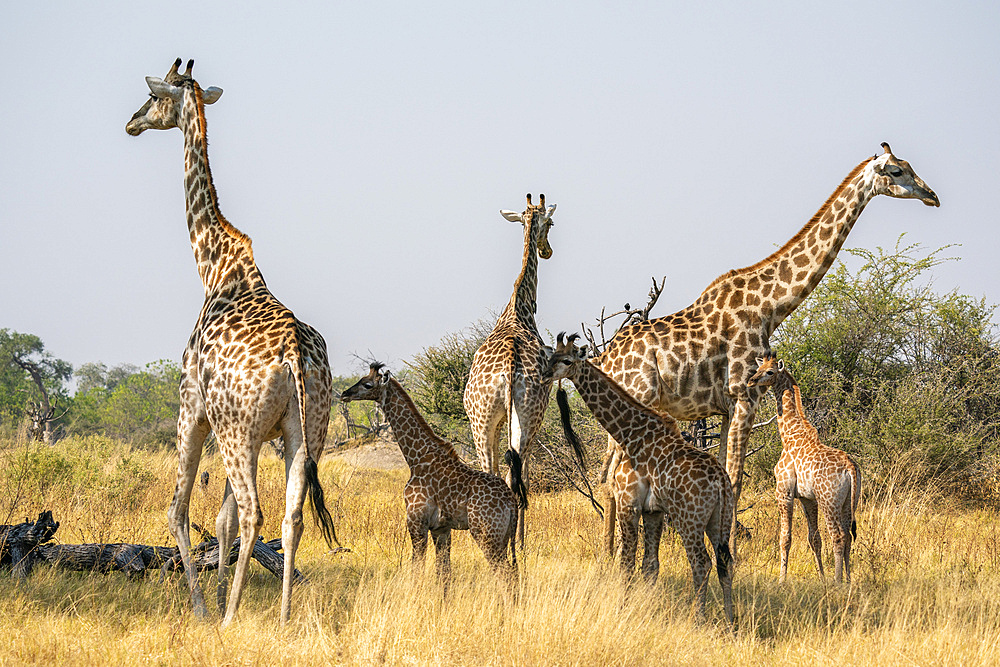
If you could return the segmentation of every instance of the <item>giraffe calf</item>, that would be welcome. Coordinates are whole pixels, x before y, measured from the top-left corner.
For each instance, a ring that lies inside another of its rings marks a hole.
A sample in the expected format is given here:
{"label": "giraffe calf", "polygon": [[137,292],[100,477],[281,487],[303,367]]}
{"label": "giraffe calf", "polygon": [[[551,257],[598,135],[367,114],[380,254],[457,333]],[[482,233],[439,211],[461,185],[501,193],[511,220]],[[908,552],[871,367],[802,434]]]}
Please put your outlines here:
{"label": "giraffe calf", "polygon": [[[659,566],[658,554],[664,519],[679,533],[689,561],[699,610],[704,615],[707,587],[712,561],[705,544],[706,535],[714,548],[726,615],[731,627],[735,622],[732,595],[732,559],[730,549],[730,529],[735,508],[732,488],[726,471],[713,455],[686,444],[673,418],[658,414],[640,403],[587,358],[587,347],[576,348],[573,334],[565,342],[560,332],[554,352],[550,347],[545,372],[555,380],[570,379],[595,417],[621,447],[621,455],[614,469],[610,471],[621,540],[620,560],[622,571],[631,576],[635,563],[640,518],[644,526],[645,542],[642,571],[651,582],[656,582]],[[558,400],[565,433],[571,442],[577,439],[569,424],[567,403],[561,388]]]}
{"label": "giraffe calf", "polygon": [[861,492],[860,473],[857,465],[846,452],[821,444],[816,430],[806,418],[798,385],[782,361],[771,355],[757,359],[758,369],[748,382],[749,386],[772,387],[776,398],[778,426],[782,443],[782,454],[774,470],[776,481],[776,495],[781,520],[780,542],[781,561],[780,580],[786,580],[789,550],[791,545],[791,526],[794,499],[799,498],[808,523],[808,538],[821,578],[825,578],[818,521],[818,509],[822,509],[834,546],[836,583],[841,583],[844,577],[850,584],[850,552],[856,533],[856,514]]}
{"label": "giraffe calf", "polygon": [[[429,532],[434,541],[437,573],[447,589],[450,578],[451,530],[468,530],[495,571],[516,591],[517,567],[515,544],[518,510],[527,504],[524,484],[521,479],[520,458],[512,449],[507,454],[514,491],[499,477],[470,467],[461,461],[452,444],[435,434],[421,415],[405,390],[387,371],[380,372],[382,363],[371,364],[369,373],[341,395],[343,401],[370,400],[378,403],[391,427],[396,441],[410,469],[411,476],[404,489],[407,528],[412,542],[414,569],[423,568]],[[510,550],[510,561],[506,560],[508,546]]]}

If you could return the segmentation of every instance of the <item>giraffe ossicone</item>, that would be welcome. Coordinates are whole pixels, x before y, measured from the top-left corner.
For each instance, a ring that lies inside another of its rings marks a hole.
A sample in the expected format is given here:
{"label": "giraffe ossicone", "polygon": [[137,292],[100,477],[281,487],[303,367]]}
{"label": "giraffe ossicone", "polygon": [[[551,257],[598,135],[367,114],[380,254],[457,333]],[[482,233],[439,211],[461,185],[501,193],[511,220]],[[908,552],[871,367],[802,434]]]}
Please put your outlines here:
{"label": "giraffe ossicone", "polygon": [[[255,483],[260,444],[281,435],[285,441],[286,501],[282,530],[284,565],[280,619],[283,625],[289,619],[296,552],[303,531],[302,510],[307,492],[327,544],[336,540],[332,518],[325,506],[317,465],[325,445],[332,397],[332,382],[325,341],[316,330],[299,320],[270,293],[254,260],[251,239],[222,217],[209,165],[204,106],[220,98],[221,88],[202,89],[192,77],[193,59],[183,75],[178,72],[181,62],[178,58],[164,79],[146,78],[151,95],[126,125],[127,133],[136,137],[146,130],[180,128],[184,136],[186,217],[194,255],[206,298],[183,355],[178,426],[178,472],[174,496],[168,514],[170,530],[176,538],[197,615],[208,614],[190,555],[189,503],[205,440],[211,430],[216,433],[228,480],[216,526],[220,547],[218,602],[225,609],[224,626],[235,619],[248,571],[250,556],[264,520]],[[228,555],[238,529],[242,540],[232,586],[226,602]]]}
{"label": "giraffe ossicone", "polygon": [[791,526],[794,499],[799,499],[807,520],[809,545],[813,552],[821,579],[825,577],[822,558],[822,546],[818,523],[818,511],[822,510],[833,544],[835,563],[835,581],[840,584],[844,576],[850,584],[850,553],[856,534],[856,516],[861,494],[861,478],[859,466],[846,452],[824,445],[806,415],[799,386],[783,362],[773,355],[757,358],[758,370],[748,379],[748,385],[773,390],[777,405],[777,420],[782,446],[781,456],[774,469],[776,481],[776,496],[780,517],[780,532],[779,543],[781,559],[780,580],[786,580],[791,537]]}

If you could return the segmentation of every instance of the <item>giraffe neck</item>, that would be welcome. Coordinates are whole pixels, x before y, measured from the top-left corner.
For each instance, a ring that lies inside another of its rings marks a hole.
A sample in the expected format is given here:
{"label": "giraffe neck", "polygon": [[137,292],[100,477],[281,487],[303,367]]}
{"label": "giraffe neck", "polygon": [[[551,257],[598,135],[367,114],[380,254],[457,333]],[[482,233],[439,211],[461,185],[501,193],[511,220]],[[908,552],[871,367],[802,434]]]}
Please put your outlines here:
{"label": "giraffe neck", "polygon": [[537,228],[540,216],[533,213],[529,224],[524,224],[524,248],[521,271],[515,281],[513,295],[498,320],[511,323],[516,322],[537,334],[535,319],[536,308],[538,251],[537,236]]}
{"label": "giraffe neck", "polygon": [[[630,457],[637,457],[641,452],[648,433],[669,433],[674,430],[669,427],[676,424],[672,417],[657,414],[640,404],[619,385],[594,364],[589,361],[577,362],[577,369],[573,381],[579,395],[598,421],[615,441],[619,442]],[[664,443],[669,444],[670,440],[666,439]]]}
{"label": "giraffe neck", "polygon": [[207,129],[202,90],[195,84],[185,88],[181,118],[181,125],[184,135],[185,163],[185,187],[187,222],[198,271],[207,297],[222,290],[229,293],[265,284],[254,260],[250,238],[231,225],[221,214],[210,169],[207,148]]}
{"label": "giraffe neck", "polygon": [[[779,431],[782,435],[805,431],[810,432],[815,432],[814,428],[808,420],[802,403],[800,388],[791,375],[786,372],[779,376],[773,387],[777,405],[777,416]],[[783,436],[781,445],[786,449],[794,449],[798,443],[799,438],[790,438],[786,441]]]}
{"label": "giraffe neck", "polygon": [[718,297],[711,288],[724,281],[736,287],[741,294],[732,296],[738,303],[729,300],[732,307],[748,305],[757,307],[763,316],[765,326],[769,334],[811,293],[831,267],[855,223],[869,201],[875,196],[873,163],[874,159],[870,158],[857,165],[824,204],[799,232],[774,253],[756,264],[720,277],[707,288],[700,299],[713,300]]}
{"label": "giraffe neck", "polygon": [[435,434],[429,425],[419,412],[412,400],[403,387],[393,378],[389,378],[379,403],[392,429],[394,437],[411,471],[417,466],[423,463],[428,463],[442,456],[457,459],[458,457],[452,445]]}

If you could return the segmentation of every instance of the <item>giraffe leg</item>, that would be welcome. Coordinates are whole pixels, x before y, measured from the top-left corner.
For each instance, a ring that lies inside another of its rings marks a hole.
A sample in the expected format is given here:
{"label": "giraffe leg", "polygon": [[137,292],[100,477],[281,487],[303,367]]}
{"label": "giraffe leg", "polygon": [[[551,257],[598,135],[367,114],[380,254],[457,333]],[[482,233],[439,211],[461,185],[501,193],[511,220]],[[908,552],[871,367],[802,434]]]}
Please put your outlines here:
{"label": "giraffe leg", "polygon": [[732,532],[731,549],[734,562],[738,562],[737,550],[738,550],[737,514],[741,492],[746,448],[756,409],[756,402],[748,399],[744,390],[736,402],[728,434],[728,450],[726,467],[733,489],[734,508],[732,522]]}
{"label": "giraffe leg", "polygon": [[[779,516],[779,542],[780,568],[779,583],[783,583],[787,577],[788,561],[792,538],[792,521],[794,510],[794,499],[792,495],[779,487],[776,494]],[[806,513],[808,518],[808,509]]]}
{"label": "giraffe leg", "polygon": [[705,615],[708,580],[712,562],[704,543],[704,534],[702,530],[691,527],[685,527],[678,531],[682,539],[692,572],[695,598],[699,614],[703,619]]}
{"label": "giraffe leg", "polygon": [[652,513],[643,513],[642,517],[644,530],[644,549],[642,567],[643,574],[647,581],[651,585],[655,584],[658,576],[659,564],[658,552],[660,547],[664,521],[664,516],[662,512],[654,512]]}
{"label": "giraffe leg", "polygon": [[219,562],[217,596],[217,603],[220,613],[224,613],[227,601],[229,558],[232,546],[237,536],[239,527],[239,519],[237,505],[230,481],[227,477],[223,500],[216,522],[216,533],[219,545]]}
{"label": "giraffe leg", "polygon": [[[258,534],[263,524],[263,517],[259,502],[256,485],[257,458],[258,450],[246,444],[237,454],[227,456],[227,469],[230,473],[230,479],[239,512],[241,544],[225,616],[222,625],[227,626],[235,620],[249,568],[249,563]],[[220,437],[220,449],[232,452],[222,442]]]}
{"label": "giraffe leg", "polygon": [[732,630],[736,630],[734,607],[732,593],[732,569],[726,561],[725,553],[722,549],[723,543],[728,551],[728,539],[724,540],[723,535],[721,512],[721,508],[717,505],[710,518],[705,531],[716,555],[716,566],[723,594],[724,607],[726,616]]}
{"label": "giraffe leg", "polygon": [[[517,507],[517,518],[516,537],[518,546],[522,549],[524,548],[525,532],[525,508],[521,507]],[[521,477],[525,488],[526,493],[529,486],[529,469],[527,456],[522,455]],[[508,470],[507,478],[508,486],[512,484],[511,474]]]}
{"label": "giraffe leg", "polygon": [[618,514],[617,518],[619,526],[620,552],[620,569],[628,578],[634,574],[637,547],[640,513],[636,511],[629,505],[622,503],[619,499]]}
{"label": "giraffe leg", "polygon": [[825,575],[822,556],[822,541],[818,523],[818,503],[814,500],[799,498],[807,521],[808,531],[808,540],[810,547],[813,552],[821,579],[825,580]]}
{"label": "giraffe leg", "polygon": [[718,459],[723,469],[727,469],[729,433],[732,420],[732,412],[722,415],[719,438],[720,442],[718,453]]}
{"label": "giraffe leg", "polygon": [[833,543],[833,548],[835,567],[835,573],[834,578],[836,583],[839,584],[843,582],[845,536],[842,524],[842,519],[839,512],[839,508],[831,503],[824,506],[824,518]]}
{"label": "giraffe leg", "polygon": [[202,411],[190,401],[183,400],[185,396],[190,396],[194,392],[186,391],[188,383],[186,375],[181,386],[182,399],[178,419],[178,470],[174,496],[168,511],[168,522],[170,530],[176,540],[190,589],[194,611],[199,618],[205,618],[208,614],[203,595],[199,585],[197,572],[192,562],[190,551],[189,505],[191,492],[196,478],[202,452],[203,443],[209,432],[209,425]]}
{"label": "giraffe leg", "polygon": [[852,494],[849,492],[842,505],[841,510],[841,530],[844,537],[843,558],[844,576],[847,584],[851,584],[851,572],[850,555],[853,544],[854,536],[852,532],[853,517],[852,510]]}
{"label": "giraffe leg", "polygon": [[281,624],[287,623],[290,618],[292,587],[297,549],[304,529],[303,518],[303,507],[307,490],[306,475],[306,459],[309,455],[306,447],[302,446],[301,431],[296,427],[284,428],[283,433],[285,444],[286,484],[285,515],[282,522],[282,543],[284,563],[282,587]]}
{"label": "giraffe leg", "polygon": [[616,503],[615,495],[612,488],[612,479],[620,458],[620,453],[616,443],[609,434],[608,444],[602,469],[601,482],[604,486],[606,493],[604,546],[607,557],[613,559],[615,554],[615,537]]}
{"label": "giraffe leg", "polygon": [[447,596],[448,591],[451,579],[451,563],[450,559],[451,539],[451,529],[438,529],[431,532],[435,548],[435,557],[436,573],[438,581],[443,585],[444,595]]}
{"label": "giraffe leg", "polygon": [[422,575],[428,542],[428,536],[429,528],[425,517],[422,511],[414,510],[408,507],[406,525],[411,539],[412,551],[412,569],[414,576],[418,576]]}
{"label": "giraffe leg", "polygon": [[[500,506],[492,507],[488,505],[480,509],[470,502],[469,511],[469,531],[499,580],[506,584],[508,595],[513,595],[516,600],[518,581],[515,539],[517,515],[515,506],[508,507]],[[510,561],[507,554],[508,545],[510,546]]]}
{"label": "giraffe leg", "polygon": [[477,454],[482,470],[491,474],[500,475],[499,458],[497,454],[499,431],[503,419],[497,418],[491,423],[479,420],[470,424]]}

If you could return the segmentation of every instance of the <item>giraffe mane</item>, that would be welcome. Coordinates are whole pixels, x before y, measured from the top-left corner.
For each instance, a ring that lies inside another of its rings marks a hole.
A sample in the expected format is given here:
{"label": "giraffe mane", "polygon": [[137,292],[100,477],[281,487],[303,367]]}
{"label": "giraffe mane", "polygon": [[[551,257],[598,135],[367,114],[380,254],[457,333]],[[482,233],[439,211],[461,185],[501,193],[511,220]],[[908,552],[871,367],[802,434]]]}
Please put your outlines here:
{"label": "giraffe mane", "polygon": [[851,171],[806,224],[790,239],[782,246],[765,258],[752,265],[739,269],[733,269],[713,280],[702,292],[702,297],[714,287],[736,275],[750,273],[760,269],[770,264],[804,238],[818,223],[823,214],[840,195],[852,180],[871,162],[873,158],[866,158]]}
{"label": "giraffe mane", "polygon": [[[210,161],[206,159],[204,167],[209,185],[208,189],[211,205],[217,217],[221,227],[235,242],[243,247],[247,253],[251,262],[254,262],[251,238],[231,224],[223,215],[219,206],[217,193],[211,171]],[[189,78],[196,100],[196,107],[202,144],[201,149],[204,155],[208,156],[207,123],[204,113],[204,107],[203,92],[199,84],[193,79]]]}

